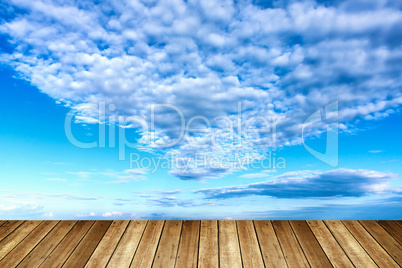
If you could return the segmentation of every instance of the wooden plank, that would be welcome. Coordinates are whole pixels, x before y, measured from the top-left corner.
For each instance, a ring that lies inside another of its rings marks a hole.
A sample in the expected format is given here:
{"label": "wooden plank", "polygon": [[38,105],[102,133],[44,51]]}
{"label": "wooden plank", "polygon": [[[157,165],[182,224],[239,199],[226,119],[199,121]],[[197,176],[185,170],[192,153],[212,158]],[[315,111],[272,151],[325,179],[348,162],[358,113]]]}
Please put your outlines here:
{"label": "wooden plank", "polygon": [[64,267],[84,267],[94,251],[106,232],[110,225],[111,225],[112,221],[96,221],[94,224],[67,260],[63,266]]}
{"label": "wooden plank", "polygon": [[42,222],[40,221],[26,221],[17,229],[19,230],[10,234],[0,242],[0,260],[2,259],[17,245],[28,235]]}
{"label": "wooden plank", "polygon": [[264,267],[263,259],[259,245],[254,227],[253,221],[246,220],[248,221],[237,221],[237,226],[241,252],[243,267]]}
{"label": "wooden plank", "polygon": [[111,259],[107,266],[108,267],[118,268],[121,267],[129,267],[132,260],[136,251],[142,236],[144,232],[145,226],[147,225],[147,221],[130,221],[130,222],[117,247],[113,254]]}
{"label": "wooden plank", "polygon": [[0,220],[0,227],[8,221],[6,220]]}
{"label": "wooden plank", "polygon": [[400,267],[376,241],[357,221],[342,221],[343,223],[352,234],[355,238],[370,256],[375,262],[379,267]]}
{"label": "wooden plank", "polygon": [[130,267],[136,268],[141,267],[152,267],[152,264],[161,235],[164,224],[164,221],[149,221],[146,227],[143,235]]}
{"label": "wooden plank", "polygon": [[277,238],[271,222],[269,221],[254,221],[257,236],[261,250],[265,266],[268,267],[287,267],[287,265],[281,248],[279,242]]}
{"label": "wooden plank", "polygon": [[114,221],[109,228],[94,252],[87,263],[85,267],[106,267],[106,266],[114,252],[121,238],[129,223],[127,219],[126,221]]}
{"label": "wooden plank", "polygon": [[179,248],[177,256],[176,267],[192,267],[197,268],[198,252],[199,239],[200,225],[200,221],[183,221],[182,231],[181,235]]}
{"label": "wooden plank", "polygon": [[305,221],[290,221],[291,226],[309,263],[313,267],[332,267],[330,262],[314,235]]}
{"label": "wooden plank", "polygon": [[402,248],[400,244],[386,231],[375,221],[359,221],[363,226],[374,238],[401,267],[402,265]]}
{"label": "wooden plank", "polygon": [[296,238],[288,221],[273,221],[272,223],[277,236],[285,257],[287,263],[289,267],[309,267],[309,264]]}
{"label": "wooden plank", "polygon": [[1,241],[16,229],[25,221],[20,220],[18,221],[8,221],[1,226],[0,231],[0,241]]}
{"label": "wooden plank", "polygon": [[47,235],[35,248],[35,249],[30,252],[18,266],[19,267],[39,267],[50,253],[52,252],[65,236],[72,228],[76,223],[78,221],[62,221],[56,225]]}
{"label": "wooden plank", "polygon": [[313,221],[309,220],[307,222],[314,235],[318,241],[331,263],[335,267],[353,267],[353,266],[349,259],[343,250],[333,236],[329,230],[323,222],[324,221]]}
{"label": "wooden plank", "polygon": [[209,221],[201,221],[200,234],[199,252],[198,261],[198,267],[203,268],[209,268],[207,267],[218,268],[219,266],[219,258],[218,235],[218,222],[214,220]]}
{"label": "wooden plank", "polygon": [[165,224],[159,244],[152,267],[174,267],[176,261],[178,250],[182,225],[182,221],[167,221]]}
{"label": "wooden plank", "polygon": [[0,267],[16,267],[29,253],[59,222],[57,221],[44,221],[36,228],[21,242],[6,256],[0,261]]}
{"label": "wooden plank", "polygon": [[51,254],[48,256],[41,266],[41,268],[60,268],[65,262],[94,223],[94,221],[78,221],[68,234],[64,238]]}
{"label": "wooden plank", "polygon": [[391,236],[401,244],[402,244],[402,229],[396,222],[392,221],[387,221],[379,220],[381,221],[377,221],[379,225],[385,229]]}
{"label": "wooden plank", "polygon": [[393,222],[396,222],[401,228],[402,226],[402,220],[396,220]]}
{"label": "wooden plank", "polygon": [[231,220],[225,220],[223,221],[219,221],[219,251],[220,267],[226,267],[231,268],[238,267],[242,267],[242,262],[240,250],[240,246],[238,236],[236,222]]}
{"label": "wooden plank", "polygon": [[341,221],[325,221],[325,223],[332,233],[333,235],[345,252],[354,265],[358,267],[377,267],[376,265],[370,257],[356,240],[342,223]]}

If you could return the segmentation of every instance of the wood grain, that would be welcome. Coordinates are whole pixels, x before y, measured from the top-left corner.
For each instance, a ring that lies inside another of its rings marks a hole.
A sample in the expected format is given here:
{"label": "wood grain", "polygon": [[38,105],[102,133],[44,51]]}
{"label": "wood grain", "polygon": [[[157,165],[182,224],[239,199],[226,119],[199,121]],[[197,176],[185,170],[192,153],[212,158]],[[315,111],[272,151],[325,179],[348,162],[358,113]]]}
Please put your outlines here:
{"label": "wood grain", "polygon": [[0,261],[0,267],[16,267],[35,247],[59,222],[57,221],[44,221],[36,228],[5,257]]}
{"label": "wood grain", "polygon": [[231,268],[242,267],[242,261],[241,257],[239,241],[238,236],[236,222],[231,220],[226,220],[222,221],[219,221],[219,247],[220,263],[220,267],[226,268]]}
{"label": "wood grain", "polygon": [[78,221],[75,225],[71,230],[64,238],[51,254],[47,257],[43,263],[42,262],[41,268],[60,268],[65,262],[83,238],[93,225],[95,221]]}
{"label": "wood grain", "polygon": [[375,221],[359,221],[362,225],[374,238],[387,252],[401,267],[402,265],[402,248],[400,244],[386,231]]}
{"label": "wood grain", "polygon": [[118,267],[129,267],[132,260],[136,251],[142,236],[144,232],[145,226],[147,225],[147,221],[130,221],[130,222],[117,247],[113,254],[111,259],[106,267],[120,268]]}
{"label": "wood grain", "polygon": [[376,265],[370,257],[361,246],[358,242],[348,230],[342,223],[341,221],[326,221],[325,223],[330,230],[333,235],[345,252],[349,258],[356,267],[376,267]]}
{"label": "wood grain", "polygon": [[0,241],[1,241],[16,229],[25,221],[8,221],[2,225],[0,231]]}
{"label": "wood grain", "polygon": [[65,236],[73,227],[76,223],[76,221],[62,221],[57,224],[47,235],[34,250],[31,251],[17,267],[39,267],[50,253],[51,253]]}
{"label": "wood grain", "polygon": [[182,225],[182,221],[167,221],[165,224],[159,244],[152,267],[174,267],[176,261],[178,250],[179,244]]}
{"label": "wood grain", "polygon": [[152,267],[152,265],[156,251],[161,235],[164,224],[164,221],[149,221],[146,227],[143,235],[130,267],[134,268],[141,267]]}
{"label": "wood grain", "polygon": [[237,221],[237,226],[240,244],[241,254],[243,263],[243,267],[264,267],[264,265],[258,241],[254,227],[253,221]]}
{"label": "wood grain", "polygon": [[176,267],[180,268],[185,267],[197,267],[198,255],[199,238],[200,226],[200,221],[189,221],[185,220],[187,221],[183,221],[182,230],[179,248],[177,256]]}
{"label": "wood grain", "polygon": [[353,267],[353,265],[345,253],[326,226],[323,221],[313,220],[315,221],[307,221],[309,226],[331,263],[335,267]]}
{"label": "wood grain", "polygon": [[67,260],[63,267],[84,267],[87,262],[106,232],[110,225],[111,225],[112,221],[96,221],[94,224]]}
{"label": "wood grain", "polygon": [[391,236],[401,244],[402,244],[402,227],[399,226],[396,222],[392,221],[383,221],[379,220],[381,221],[377,221],[379,225],[385,229]]}
{"label": "wood grain", "polygon": [[379,267],[399,267],[398,265],[367,231],[361,226],[359,222],[355,221],[343,221],[343,223],[346,227],[352,234],[359,243],[365,250]]}
{"label": "wood grain", "polygon": [[0,224],[0,267],[120,267],[179,267],[247,267],[365,267],[401,267],[402,249],[400,242],[401,230],[400,221],[225,221],[197,221],[191,220],[177,221],[10,221],[2,220]]}
{"label": "wood grain", "polygon": [[109,228],[94,252],[91,256],[87,263],[85,267],[90,268],[95,267],[93,268],[100,267],[106,267],[123,234],[127,227],[130,221],[113,221]]}
{"label": "wood grain", "polygon": [[309,264],[290,226],[288,221],[273,221],[272,223],[280,243],[287,263],[289,267],[309,267]]}
{"label": "wood grain", "polygon": [[209,268],[207,267],[215,268],[219,267],[219,257],[218,234],[218,221],[201,221],[200,235],[199,252],[198,263],[198,267],[203,268]]}
{"label": "wood grain", "polygon": [[296,236],[311,267],[332,267],[330,262],[308,225],[305,221],[289,221]]}
{"label": "wood grain", "polygon": [[271,221],[254,221],[254,223],[264,262],[266,267],[287,267],[287,265],[280,245],[272,225]]}
{"label": "wood grain", "polygon": [[10,234],[0,242],[0,260],[2,259],[17,245],[29,234],[42,222],[40,221],[25,221],[21,226],[20,230],[16,232],[13,232]]}

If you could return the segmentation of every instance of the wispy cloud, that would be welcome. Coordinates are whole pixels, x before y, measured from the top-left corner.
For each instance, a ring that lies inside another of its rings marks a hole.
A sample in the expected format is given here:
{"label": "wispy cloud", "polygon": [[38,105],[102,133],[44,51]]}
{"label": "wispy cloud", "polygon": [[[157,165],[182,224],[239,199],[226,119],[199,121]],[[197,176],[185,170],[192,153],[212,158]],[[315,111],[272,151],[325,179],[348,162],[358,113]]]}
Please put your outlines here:
{"label": "wispy cloud", "polygon": [[326,198],[357,197],[377,193],[397,193],[402,191],[402,188],[394,188],[389,185],[390,181],[398,179],[397,174],[365,170],[338,169],[324,172],[315,171],[293,172],[286,173],[278,176],[269,181],[243,185],[204,189],[193,191],[196,193],[204,194],[206,199],[220,199],[235,198],[256,195],[268,196],[278,198],[296,199],[305,198]]}
{"label": "wispy cloud", "polygon": [[273,175],[270,174],[276,172],[276,170],[265,170],[258,173],[250,173],[244,174],[239,176],[239,178],[245,178],[249,179],[260,178],[267,178]]}
{"label": "wispy cloud", "polygon": [[382,153],[385,151],[381,150],[370,150],[369,153],[377,154],[378,153]]}
{"label": "wispy cloud", "polygon": [[128,169],[121,172],[115,171],[112,170],[103,172],[99,172],[99,174],[106,176],[110,178],[115,179],[115,181],[111,181],[110,183],[126,183],[130,181],[137,181],[146,179],[145,174],[146,176],[147,170],[145,169]]}
{"label": "wispy cloud", "polygon": [[79,176],[81,178],[85,179],[89,178],[96,173],[90,172],[68,172],[66,173],[71,174]]}
{"label": "wispy cloud", "polygon": [[45,180],[50,181],[58,181],[63,182],[68,181],[66,179],[58,178],[48,178]]}

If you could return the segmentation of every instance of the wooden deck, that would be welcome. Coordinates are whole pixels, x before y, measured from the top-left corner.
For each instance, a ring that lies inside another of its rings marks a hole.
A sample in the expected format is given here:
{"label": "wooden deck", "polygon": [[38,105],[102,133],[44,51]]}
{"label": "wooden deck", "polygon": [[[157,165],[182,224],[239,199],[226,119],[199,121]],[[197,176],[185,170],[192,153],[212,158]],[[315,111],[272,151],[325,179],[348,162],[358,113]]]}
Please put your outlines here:
{"label": "wooden deck", "polygon": [[0,267],[198,267],[332,267],[402,267],[402,221],[0,221]]}

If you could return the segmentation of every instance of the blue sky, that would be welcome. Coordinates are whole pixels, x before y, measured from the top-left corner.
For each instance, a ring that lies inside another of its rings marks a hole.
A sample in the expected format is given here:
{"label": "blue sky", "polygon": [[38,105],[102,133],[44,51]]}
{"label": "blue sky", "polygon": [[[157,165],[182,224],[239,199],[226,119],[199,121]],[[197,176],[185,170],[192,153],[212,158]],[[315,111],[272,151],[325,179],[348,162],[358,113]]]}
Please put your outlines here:
{"label": "blue sky", "polygon": [[[11,0],[1,2],[0,43],[0,218],[5,219],[194,219],[396,219],[402,216],[401,148],[402,58],[402,5],[392,1],[269,1],[112,1],[106,4],[89,1],[43,1]],[[74,139],[86,144],[97,142],[92,148],[80,148],[69,139],[70,128]],[[324,157],[315,157],[306,148],[318,151],[336,161],[335,166]],[[321,120],[306,126],[307,119],[319,110]],[[336,135],[340,142],[326,136],[327,132]],[[336,102],[336,111],[325,109]],[[71,113],[71,124],[65,123]],[[333,145],[338,152],[328,149]]]}

